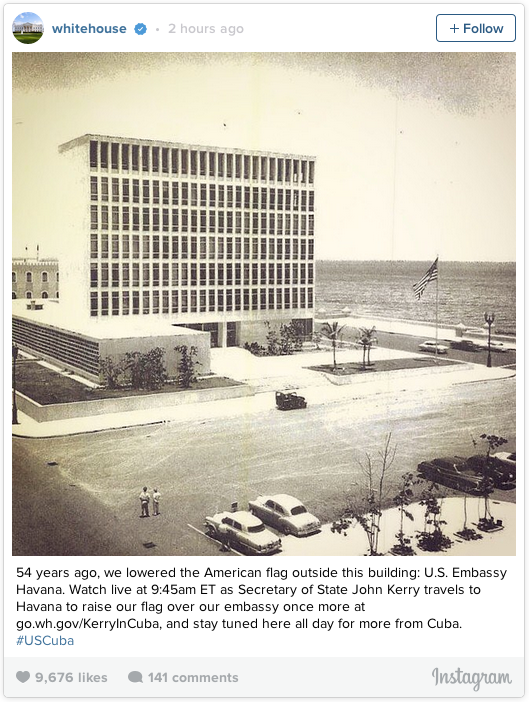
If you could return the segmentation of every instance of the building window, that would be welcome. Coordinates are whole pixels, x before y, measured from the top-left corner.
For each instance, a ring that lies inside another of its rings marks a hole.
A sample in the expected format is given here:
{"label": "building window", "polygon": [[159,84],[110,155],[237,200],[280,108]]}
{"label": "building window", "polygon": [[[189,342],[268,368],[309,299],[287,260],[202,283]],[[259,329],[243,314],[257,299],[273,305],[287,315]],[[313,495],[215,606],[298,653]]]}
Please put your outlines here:
{"label": "building window", "polygon": [[108,142],[101,142],[100,147],[101,168],[104,169],[108,169],[108,146],[109,146]]}
{"label": "building window", "polygon": [[101,314],[104,316],[108,316],[109,310],[109,293],[107,292],[102,292],[101,295]]}
{"label": "building window", "polygon": [[132,145],[132,170],[138,172],[139,170],[139,145]]}
{"label": "building window", "polygon": [[188,173],[188,153],[190,153],[186,150],[182,150],[180,156],[181,154],[181,174],[183,175],[187,175]]}
{"label": "building window", "polygon": [[32,273],[28,271],[27,273],[26,271],[26,283],[32,283]]}
{"label": "building window", "polygon": [[96,201],[97,201],[98,197],[98,181],[97,177],[91,177],[90,181],[91,191],[91,200]]}
{"label": "building window", "polygon": [[152,170],[155,172],[159,172],[159,147],[152,147]]}
{"label": "building window", "polygon": [[178,149],[171,149],[171,172],[174,174],[178,174]]}
{"label": "building window", "polygon": [[93,168],[97,168],[98,166],[98,143],[95,141],[90,141],[90,167]]}
{"label": "building window", "polygon": [[26,291],[26,297],[27,299],[31,299],[33,295],[32,292],[33,291]]}
{"label": "building window", "polygon": [[127,144],[122,144],[121,151],[122,170],[129,170],[129,145]]}
{"label": "building window", "polygon": [[167,174],[169,171],[169,149],[167,148],[162,148],[162,172]]}
{"label": "building window", "polygon": [[12,282],[14,285],[17,281],[17,273],[13,271],[12,274]]}
{"label": "building window", "polygon": [[90,296],[90,312],[91,316],[97,316],[98,312],[98,296],[97,292],[92,292]]}
{"label": "building window", "polygon": [[111,168],[114,170],[118,170],[119,164],[119,144],[115,143],[111,143]]}
{"label": "building window", "polygon": [[149,147],[147,146],[142,146],[142,171],[144,172],[148,172],[149,170]]}
{"label": "building window", "polygon": [[13,291],[12,293],[12,297],[13,301],[15,299],[17,299],[17,295],[16,292]]}

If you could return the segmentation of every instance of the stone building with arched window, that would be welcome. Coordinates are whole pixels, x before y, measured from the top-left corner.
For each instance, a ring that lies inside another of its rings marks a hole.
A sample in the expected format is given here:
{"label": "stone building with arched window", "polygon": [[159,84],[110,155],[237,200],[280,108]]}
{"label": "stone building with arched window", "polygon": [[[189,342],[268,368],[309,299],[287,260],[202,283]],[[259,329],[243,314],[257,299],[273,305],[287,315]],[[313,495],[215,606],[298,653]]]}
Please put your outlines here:
{"label": "stone building with arched window", "polygon": [[12,299],[18,299],[22,298],[31,299],[58,299],[59,295],[59,269],[58,260],[54,258],[39,259],[31,258],[16,258],[12,260]]}

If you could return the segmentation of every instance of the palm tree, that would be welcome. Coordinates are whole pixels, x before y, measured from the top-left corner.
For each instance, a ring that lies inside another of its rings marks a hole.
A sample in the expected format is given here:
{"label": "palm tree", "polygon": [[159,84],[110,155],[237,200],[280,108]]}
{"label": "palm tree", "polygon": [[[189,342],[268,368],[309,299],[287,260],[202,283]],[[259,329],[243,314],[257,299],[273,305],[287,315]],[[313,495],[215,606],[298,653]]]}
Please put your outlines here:
{"label": "palm tree", "polygon": [[332,325],[328,322],[323,323],[321,327],[321,333],[326,337],[331,340],[332,347],[333,351],[333,363],[334,369],[335,371],[337,366],[336,361],[336,347],[339,336],[341,332],[345,325],[339,326],[338,322],[334,321]]}
{"label": "palm tree", "polygon": [[[365,370],[367,366],[371,365],[370,360],[370,350],[372,346],[377,340],[374,335],[376,331],[376,327],[374,325],[371,329],[365,328],[359,328],[360,335],[359,342],[363,348],[363,369]],[[366,362],[366,351],[367,353],[367,365]]]}

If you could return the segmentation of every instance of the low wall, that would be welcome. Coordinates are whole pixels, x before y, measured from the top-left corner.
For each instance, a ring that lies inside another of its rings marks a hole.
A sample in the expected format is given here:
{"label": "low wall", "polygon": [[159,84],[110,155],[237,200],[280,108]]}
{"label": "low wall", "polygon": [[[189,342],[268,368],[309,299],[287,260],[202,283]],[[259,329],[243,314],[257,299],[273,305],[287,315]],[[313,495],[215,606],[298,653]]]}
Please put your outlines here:
{"label": "low wall", "polygon": [[443,373],[447,371],[453,371],[468,370],[468,365],[463,362],[455,362],[452,364],[444,364],[441,366],[423,366],[416,368],[409,368],[397,370],[377,371],[376,366],[371,370],[367,370],[359,373],[344,375],[333,374],[320,371],[332,385],[344,385],[364,383],[383,378],[392,378],[407,377],[412,373],[414,378],[420,375],[429,375],[437,373]]}
{"label": "low wall", "polygon": [[226,387],[210,388],[199,390],[182,391],[171,393],[161,393],[146,395],[47,405],[41,405],[24,395],[17,392],[17,406],[19,410],[38,422],[43,422],[95,416],[140,410],[151,410],[189,404],[250,396],[255,394],[255,390],[246,384]]}

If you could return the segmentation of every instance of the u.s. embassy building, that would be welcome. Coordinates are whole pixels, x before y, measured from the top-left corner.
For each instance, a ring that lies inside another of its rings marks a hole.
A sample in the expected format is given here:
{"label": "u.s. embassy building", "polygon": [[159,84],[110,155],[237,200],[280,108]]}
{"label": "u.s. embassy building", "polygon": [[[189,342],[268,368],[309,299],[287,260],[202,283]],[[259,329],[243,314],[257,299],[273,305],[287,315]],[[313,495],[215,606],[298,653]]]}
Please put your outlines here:
{"label": "u.s. embassy building", "polygon": [[[35,343],[36,324],[41,354],[97,377],[96,357],[159,345],[173,344],[175,334],[183,344],[188,334],[205,355],[210,346],[234,346],[254,341],[263,342],[270,327],[296,320],[308,338],[312,333],[314,300],[314,261],[315,161],[314,157],[92,135],[85,135],[59,146],[63,161],[64,181],[61,190],[61,218],[64,240],[61,256],[61,302],[45,310],[21,309],[14,312],[14,339],[24,347]],[[72,333],[76,335],[76,358],[85,356],[82,369],[67,355]]]}

